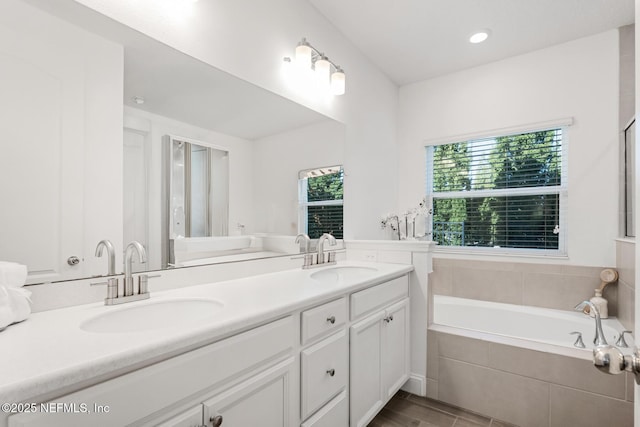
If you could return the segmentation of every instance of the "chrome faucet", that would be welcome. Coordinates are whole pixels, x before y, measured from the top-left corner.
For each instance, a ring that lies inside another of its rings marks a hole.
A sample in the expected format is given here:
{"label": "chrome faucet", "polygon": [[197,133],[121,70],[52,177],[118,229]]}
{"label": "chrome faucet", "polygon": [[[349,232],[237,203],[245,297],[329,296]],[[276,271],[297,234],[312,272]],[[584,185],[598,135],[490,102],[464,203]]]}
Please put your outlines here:
{"label": "chrome faucet", "polygon": [[[108,258],[108,276],[115,276],[115,252],[114,247],[111,241],[105,239],[100,241],[96,247],[95,254],[96,257],[102,257],[104,248],[107,250]],[[109,277],[107,280],[107,301],[118,297],[118,277]]]}
{"label": "chrome faucet", "polygon": [[600,314],[598,308],[594,304],[589,301],[584,301],[573,307],[577,311],[583,311],[586,306],[589,306],[592,313],[594,313],[595,319],[595,332],[594,343],[597,347],[604,346],[608,345],[603,332]]}
{"label": "chrome faucet", "polygon": [[303,269],[310,268],[313,264],[313,255],[310,251],[310,239],[308,235],[304,233],[301,233],[296,236],[295,244],[299,244],[302,238],[304,242],[304,258]]}
{"label": "chrome faucet", "polygon": [[[143,245],[136,241],[133,241],[127,246],[125,250],[124,269],[124,297],[130,296],[134,294],[133,287],[133,283],[134,279],[132,275],[132,265],[134,252],[137,252],[139,263],[146,263],[146,251]],[[139,289],[139,293],[143,293],[141,289]]]}
{"label": "chrome faucet", "polygon": [[100,241],[96,247],[95,254],[96,257],[101,257],[103,253],[103,249],[107,249],[108,259],[108,275],[110,276],[115,275],[115,252],[114,247],[110,240],[105,240]]}
{"label": "chrome faucet", "polygon": [[[328,240],[330,246],[335,246],[337,243],[335,238],[332,234],[325,233],[318,239],[317,246],[317,264],[325,264],[324,253],[324,242]],[[331,263],[331,264],[335,263],[335,258],[333,260],[330,252],[327,263]]]}

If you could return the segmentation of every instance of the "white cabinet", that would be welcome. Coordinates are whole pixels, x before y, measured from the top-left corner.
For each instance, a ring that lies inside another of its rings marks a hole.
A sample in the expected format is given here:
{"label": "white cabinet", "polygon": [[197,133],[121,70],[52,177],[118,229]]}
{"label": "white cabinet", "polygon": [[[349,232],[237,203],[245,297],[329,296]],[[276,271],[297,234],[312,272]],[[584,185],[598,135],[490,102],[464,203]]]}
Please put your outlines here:
{"label": "white cabinet", "polygon": [[[408,281],[406,276],[355,294],[351,296],[352,318],[359,313],[372,313],[350,326],[350,332],[350,426],[355,427],[366,426],[382,407],[405,382],[409,374],[409,314]],[[398,297],[403,298],[397,303]]]}
{"label": "white cabinet", "polygon": [[272,368],[259,374],[236,386],[222,392],[203,403],[204,426],[217,427],[254,426],[267,427],[286,427],[290,426],[289,398],[291,389],[291,379],[294,359],[292,358]]}
{"label": "white cabinet", "polygon": [[349,409],[347,394],[345,390],[336,397],[315,414],[302,424],[301,427],[349,427],[348,421]]}
{"label": "white cabinet", "polygon": [[198,406],[192,408],[177,415],[157,425],[157,427],[201,427],[203,424],[203,411],[201,405],[196,405]]}

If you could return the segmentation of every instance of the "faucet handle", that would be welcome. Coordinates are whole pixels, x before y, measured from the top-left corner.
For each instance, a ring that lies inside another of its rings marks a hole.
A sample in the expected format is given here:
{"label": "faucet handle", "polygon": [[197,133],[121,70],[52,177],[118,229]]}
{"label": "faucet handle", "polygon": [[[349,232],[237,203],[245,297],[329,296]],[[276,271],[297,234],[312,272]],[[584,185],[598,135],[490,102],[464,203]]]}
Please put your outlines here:
{"label": "faucet handle", "polygon": [[585,348],[585,345],[582,339],[582,333],[578,331],[574,331],[569,333],[572,335],[577,335],[577,337],[573,345],[578,348]]}
{"label": "faucet handle", "polygon": [[616,342],[616,346],[626,348],[628,348],[628,345],[624,338],[624,334],[626,333],[630,334],[633,332],[629,330],[625,330],[623,331],[622,331],[619,337]]}

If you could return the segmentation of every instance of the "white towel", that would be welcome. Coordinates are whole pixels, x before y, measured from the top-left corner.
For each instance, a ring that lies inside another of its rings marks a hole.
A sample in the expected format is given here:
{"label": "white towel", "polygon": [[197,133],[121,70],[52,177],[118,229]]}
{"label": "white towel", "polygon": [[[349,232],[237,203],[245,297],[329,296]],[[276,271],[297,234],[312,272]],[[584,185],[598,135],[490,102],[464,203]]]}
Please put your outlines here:
{"label": "white towel", "polygon": [[26,266],[16,263],[12,262],[0,261],[0,286],[13,287],[17,288],[21,287],[25,284],[27,277],[28,271]]}
{"label": "white towel", "polygon": [[27,290],[19,288],[12,288],[4,286],[0,286],[0,330],[11,324],[25,320],[31,313],[30,298],[31,292]]}

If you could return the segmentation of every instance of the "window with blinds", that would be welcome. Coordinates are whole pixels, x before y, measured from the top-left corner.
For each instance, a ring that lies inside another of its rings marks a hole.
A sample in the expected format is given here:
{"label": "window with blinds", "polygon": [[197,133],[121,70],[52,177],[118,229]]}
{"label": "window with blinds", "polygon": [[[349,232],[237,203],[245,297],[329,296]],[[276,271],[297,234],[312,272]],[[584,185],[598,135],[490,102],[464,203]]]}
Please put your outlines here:
{"label": "window with blinds", "polygon": [[299,175],[299,231],[308,234],[310,238],[316,239],[325,233],[331,234],[337,239],[343,239],[343,188],[344,174],[342,166],[327,167],[301,171]]}
{"label": "window with blinds", "polygon": [[567,193],[563,183],[566,178],[566,164],[563,146],[563,128],[557,128],[533,132],[479,139],[427,147],[427,191],[433,205],[432,228],[433,238],[440,246],[506,248],[510,251],[533,250],[559,254],[566,253],[563,224]]}

